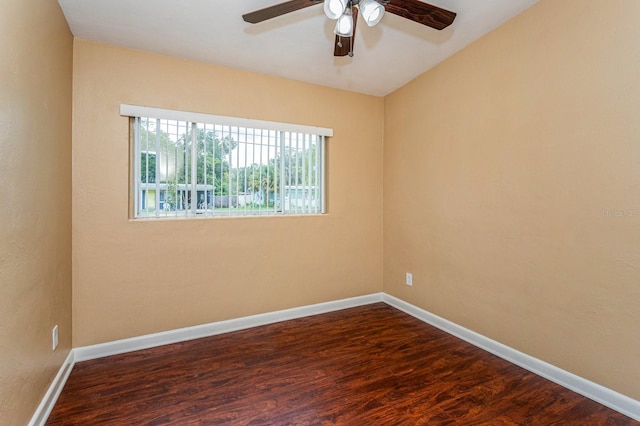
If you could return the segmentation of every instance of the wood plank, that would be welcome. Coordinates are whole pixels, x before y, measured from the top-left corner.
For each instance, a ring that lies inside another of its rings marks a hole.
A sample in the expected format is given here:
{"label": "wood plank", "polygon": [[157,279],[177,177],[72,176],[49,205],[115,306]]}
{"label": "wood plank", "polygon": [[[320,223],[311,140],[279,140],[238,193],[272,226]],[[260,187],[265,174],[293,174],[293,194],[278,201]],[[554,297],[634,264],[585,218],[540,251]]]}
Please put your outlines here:
{"label": "wood plank", "polygon": [[88,361],[76,364],[48,421],[47,425],[158,425],[162,424],[303,425],[445,425],[449,424],[534,425],[569,424],[636,425],[640,423],[462,341],[382,303],[274,324],[217,336]]}

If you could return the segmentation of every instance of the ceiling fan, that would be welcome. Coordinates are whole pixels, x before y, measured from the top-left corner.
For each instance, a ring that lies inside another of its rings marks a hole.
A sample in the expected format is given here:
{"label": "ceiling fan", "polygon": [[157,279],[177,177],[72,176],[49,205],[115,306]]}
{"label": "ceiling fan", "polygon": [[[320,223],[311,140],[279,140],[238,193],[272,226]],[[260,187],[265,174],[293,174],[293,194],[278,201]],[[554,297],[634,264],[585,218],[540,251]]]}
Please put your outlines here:
{"label": "ceiling fan", "polygon": [[324,11],[328,18],[336,20],[334,56],[353,56],[353,46],[358,13],[360,13],[368,26],[375,26],[382,18],[385,11],[402,17],[438,30],[442,30],[452,24],[457,14],[441,8],[418,0],[290,0],[285,2],[251,12],[243,15],[244,21],[254,24],[324,2]]}

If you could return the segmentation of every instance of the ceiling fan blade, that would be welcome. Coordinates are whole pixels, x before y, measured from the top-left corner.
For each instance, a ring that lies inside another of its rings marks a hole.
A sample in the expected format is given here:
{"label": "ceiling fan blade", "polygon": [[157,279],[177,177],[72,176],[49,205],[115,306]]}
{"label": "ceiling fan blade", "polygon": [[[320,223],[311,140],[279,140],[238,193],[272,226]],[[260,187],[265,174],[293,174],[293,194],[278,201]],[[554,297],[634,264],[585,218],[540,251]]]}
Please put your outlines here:
{"label": "ceiling fan blade", "polygon": [[347,56],[350,51],[352,51],[352,44],[355,37],[344,37],[336,35],[335,39],[334,52],[334,56],[340,57],[341,56]]}
{"label": "ceiling fan blade", "polygon": [[292,12],[298,10],[321,3],[323,0],[291,0],[285,2],[251,12],[247,13],[242,16],[245,22],[252,23],[254,24]]}
{"label": "ceiling fan blade", "polygon": [[385,11],[419,23],[438,30],[442,30],[452,24],[457,14],[455,13],[418,0],[390,0],[389,4],[385,4]]}
{"label": "ceiling fan blade", "polygon": [[351,37],[345,37],[337,35],[335,37],[334,52],[334,56],[346,56],[353,51],[356,29],[358,14],[358,8],[354,7],[352,10],[353,22],[353,33]]}

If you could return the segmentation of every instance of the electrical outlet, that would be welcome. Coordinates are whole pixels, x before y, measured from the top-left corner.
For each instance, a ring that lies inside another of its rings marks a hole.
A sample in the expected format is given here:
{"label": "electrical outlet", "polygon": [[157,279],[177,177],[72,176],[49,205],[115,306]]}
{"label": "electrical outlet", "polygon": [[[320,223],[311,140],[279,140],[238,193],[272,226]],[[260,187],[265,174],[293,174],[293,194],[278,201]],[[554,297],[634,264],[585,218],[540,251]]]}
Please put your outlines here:
{"label": "electrical outlet", "polygon": [[406,273],[406,284],[407,286],[411,286],[413,285],[412,280],[412,273]]}
{"label": "electrical outlet", "polygon": [[58,344],[58,325],[55,325],[52,330],[52,350],[54,350],[57,348]]}

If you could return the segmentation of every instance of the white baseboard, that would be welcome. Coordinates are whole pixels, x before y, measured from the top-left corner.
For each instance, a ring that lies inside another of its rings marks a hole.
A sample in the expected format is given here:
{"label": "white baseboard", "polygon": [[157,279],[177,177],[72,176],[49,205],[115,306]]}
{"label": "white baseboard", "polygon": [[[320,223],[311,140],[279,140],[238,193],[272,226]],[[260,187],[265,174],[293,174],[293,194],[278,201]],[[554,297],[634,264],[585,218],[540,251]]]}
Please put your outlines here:
{"label": "white baseboard", "polygon": [[30,426],[41,426],[45,424],[68,378],[75,363],[74,358],[74,351],[71,350],[48,389],[28,424]]}
{"label": "white baseboard", "polygon": [[167,331],[93,345],[75,348],[74,353],[76,362],[82,361],[154,347],[205,337],[221,334],[313,315],[379,302],[383,301],[383,293],[375,293],[373,294],[311,305],[223,321]]}
{"label": "white baseboard", "polygon": [[388,294],[383,294],[383,301],[388,304],[431,325],[510,362],[584,396],[636,420],[640,420],[640,402],[617,392],[521,352],[445,319]]}

